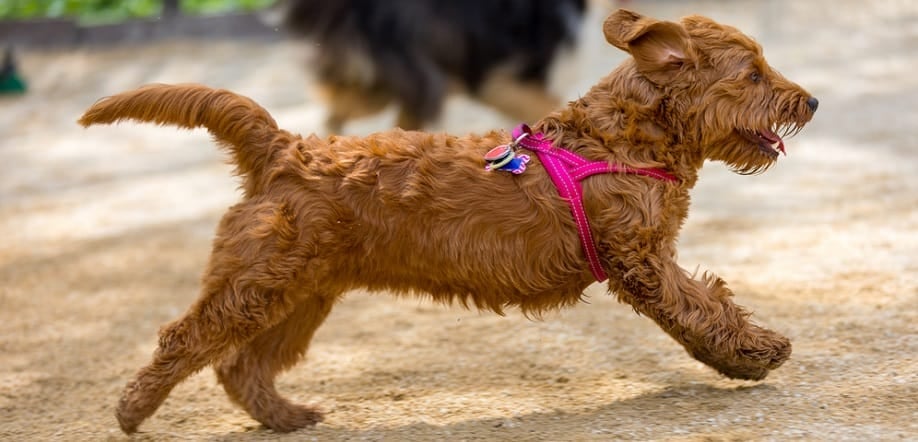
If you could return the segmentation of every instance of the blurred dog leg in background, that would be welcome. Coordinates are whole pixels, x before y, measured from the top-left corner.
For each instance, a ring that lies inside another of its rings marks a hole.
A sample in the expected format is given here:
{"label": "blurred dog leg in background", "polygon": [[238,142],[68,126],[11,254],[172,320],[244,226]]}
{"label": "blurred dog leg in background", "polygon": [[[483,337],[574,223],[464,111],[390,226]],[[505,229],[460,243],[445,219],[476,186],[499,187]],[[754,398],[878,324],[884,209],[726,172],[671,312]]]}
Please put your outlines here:
{"label": "blurred dog leg in background", "polygon": [[308,39],[316,50],[310,65],[328,107],[327,130],[337,134],[349,120],[374,114],[393,102],[399,109],[397,125],[404,129],[419,129],[438,120],[446,95],[455,92],[463,92],[519,121],[532,123],[560,106],[560,99],[548,91],[548,75],[562,48],[574,46],[586,7],[585,0],[283,0],[276,7],[284,27],[295,36]]}

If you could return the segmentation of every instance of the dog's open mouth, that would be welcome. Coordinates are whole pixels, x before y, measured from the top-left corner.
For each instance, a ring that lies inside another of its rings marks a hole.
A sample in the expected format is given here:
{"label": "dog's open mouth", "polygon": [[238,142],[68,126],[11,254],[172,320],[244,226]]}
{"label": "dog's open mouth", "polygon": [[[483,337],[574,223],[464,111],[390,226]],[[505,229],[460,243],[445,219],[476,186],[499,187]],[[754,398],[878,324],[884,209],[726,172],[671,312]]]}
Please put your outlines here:
{"label": "dog's open mouth", "polygon": [[783,139],[776,133],[769,129],[761,129],[759,130],[738,130],[747,140],[753,143],[765,154],[772,157],[777,157],[779,152],[786,155]]}

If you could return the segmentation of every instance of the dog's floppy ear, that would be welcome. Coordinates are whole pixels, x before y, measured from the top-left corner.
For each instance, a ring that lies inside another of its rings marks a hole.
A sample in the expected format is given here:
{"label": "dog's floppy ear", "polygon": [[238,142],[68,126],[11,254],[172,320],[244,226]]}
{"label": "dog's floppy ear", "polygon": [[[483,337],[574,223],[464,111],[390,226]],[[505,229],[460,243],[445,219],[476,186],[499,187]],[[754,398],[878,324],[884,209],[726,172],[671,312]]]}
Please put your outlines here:
{"label": "dog's floppy ear", "polygon": [[663,84],[672,72],[687,64],[694,64],[694,56],[686,30],[678,23],[653,19],[625,9],[619,9],[604,21],[603,30],[606,40],[611,44],[631,54],[635,60],[638,70],[654,83]]}

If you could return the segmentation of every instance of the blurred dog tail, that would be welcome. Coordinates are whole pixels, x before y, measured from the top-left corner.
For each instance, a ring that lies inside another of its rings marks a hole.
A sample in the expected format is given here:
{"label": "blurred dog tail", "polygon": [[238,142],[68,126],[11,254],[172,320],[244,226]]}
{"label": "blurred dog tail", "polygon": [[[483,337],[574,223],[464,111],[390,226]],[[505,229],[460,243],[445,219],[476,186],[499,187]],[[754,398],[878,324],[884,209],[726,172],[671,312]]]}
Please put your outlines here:
{"label": "blurred dog tail", "polygon": [[252,100],[229,91],[193,84],[176,85],[152,84],[130,91],[104,98],[93,104],[77,122],[85,127],[96,124],[111,124],[126,120],[155,123],[161,125],[172,125],[189,129],[204,127],[213,135],[216,141],[232,153],[238,174],[248,178],[261,177],[272,155],[270,151],[272,142],[280,132],[275,121],[267,111]]}

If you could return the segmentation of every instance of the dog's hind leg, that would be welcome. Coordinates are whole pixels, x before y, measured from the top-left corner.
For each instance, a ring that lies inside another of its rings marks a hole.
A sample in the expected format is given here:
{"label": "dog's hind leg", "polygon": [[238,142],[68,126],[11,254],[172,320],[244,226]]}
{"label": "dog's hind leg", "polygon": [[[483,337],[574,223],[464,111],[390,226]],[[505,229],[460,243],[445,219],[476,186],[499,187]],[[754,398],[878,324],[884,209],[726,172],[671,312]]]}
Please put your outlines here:
{"label": "dog's hind leg", "polygon": [[321,267],[317,261],[303,255],[315,249],[309,244],[302,246],[297,240],[297,232],[284,205],[270,202],[238,204],[225,215],[218,230],[209,264],[203,279],[201,296],[183,317],[161,329],[158,347],[150,364],[140,370],[124,390],[116,411],[116,416],[122,429],[127,433],[134,433],[141,422],[152,415],[178,383],[206,366],[229,356],[232,350],[241,348],[254,338],[284,321],[299,305],[301,292],[293,286],[304,269]]}
{"label": "dog's hind leg", "polygon": [[520,81],[510,72],[497,71],[487,77],[476,94],[483,102],[502,112],[506,115],[519,121],[532,124],[548,115],[553,111],[560,107],[561,100],[546,89],[544,85],[537,81]]}
{"label": "dog's hind leg", "polygon": [[298,303],[295,310],[285,320],[259,335],[247,344],[241,347],[232,355],[215,366],[216,375],[231,399],[242,407],[254,418],[266,426],[278,432],[288,432],[322,421],[321,413],[313,408],[292,403],[277,393],[274,381],[278,374],[294,365],[305,353],[316,330],[328,315],[335,301],[333,297],[312,295]]}
{"label": "dog's hind leg", "polygon": [[321,77],[318,81],[318,93],[328,109],[324,128],[332,134],[341,134],[345,124],[352,120],[372,115],[380,112],[393,101],[393,95],[378,83],[367,84],[342,82],[340,78],[328,77],[330,78]]}
{"label": "dog's hind leg", "polygon": [[404,107],[399,110],[396,121],[396,127],[400,128],[407,131],[420,130],[423,128],[424,122],[422,118],[412,110]]}
{"label": "dog's hind leg", "polygon": [[242,345],[261,331],[272,326],[290,313],[293,307],[282,291],[262,290],[251,287],[235,287],[228,280],[221,287],[205,287],[204,295],[184,317],[163,328],[160,333],[159,345],[150,364],[140,370],[132,381],[127,384],[115,412],[121,427],[128,434],[135,432],[140,423],[154,413],[175,386],[184,379],[225,355],[231,348]]}

